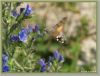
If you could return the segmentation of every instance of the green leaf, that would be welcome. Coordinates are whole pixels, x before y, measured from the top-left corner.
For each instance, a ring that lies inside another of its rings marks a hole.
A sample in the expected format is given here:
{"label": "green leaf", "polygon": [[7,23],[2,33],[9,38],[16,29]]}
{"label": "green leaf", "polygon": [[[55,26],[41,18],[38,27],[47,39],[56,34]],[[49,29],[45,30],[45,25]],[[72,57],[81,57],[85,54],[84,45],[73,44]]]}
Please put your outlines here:
{"label": "green leaf", "polygon": [[72,63],[70,69],[70,71],[74,72],[77,71],[77,64],[76,66],[79,55],[80,51],[81,46],[80,48],[80,44],[81,43],[77,42],[73,44],[72,45],[71,50],[73,54],[74,58],[73,56]]}
{"label": "green leaf", "polygon": [[81,49],[80,44],[79,42],[75,42],[73,43],[72,43],[70,48],[73,53],[78,53],[76,52],[80,51],[80,47]]}
{"label": "green leaf", "polygon": [[62,68],[59,70],[62,72],[69,72],[70,66],[69,66],[66,64],[64,64]]}

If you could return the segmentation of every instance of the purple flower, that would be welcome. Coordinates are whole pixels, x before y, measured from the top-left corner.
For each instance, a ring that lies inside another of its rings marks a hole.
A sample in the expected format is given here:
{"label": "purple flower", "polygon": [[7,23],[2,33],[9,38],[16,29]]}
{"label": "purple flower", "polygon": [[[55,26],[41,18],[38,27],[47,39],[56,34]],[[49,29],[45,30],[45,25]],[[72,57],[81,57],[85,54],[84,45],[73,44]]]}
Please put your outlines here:
{"label": "purple flower", "polygon": [[36,24],[33,30],[34,32],[38,32],[39,30],[39,26],[37,25]]}
{"label": "purple flower", "polygon": [[11,40],[14,41],[19,41],[19,37],[15,35],[13,35],[12,37],[11,35]]}
{"label": "purple flower", "polygon": [[28,5],[27,4],[25,12],[25,16],[27,16],[31,14],[32,12],[32,8]]}
{"label": "purple flower", "polygon": [[19,14],[14,10],[13,12],[12,10],[12,15],[15,17],[17,17]]}
{"label": "purple flower", "polygon": [[8,72],[9,70],[9,66],[8,65],[4,65],[2,68],[3,73],[4,72]]}
{"label": "purple flower", "polygon": [[64,58],[61,54],[59,57],[59,62],[64,62]]}
{"label": "purple flower", "polygon": [[2,71],[4,72],[8,72],[9,71],[8,60],[8,56],[5,54],[3,54],[2,57]]}
{"label": "purple flower", "polygon": [[46,70],[46,66],[42,66],[41,68],[41,72],[45,72]]}
{"label": "purple flower", "polygon": [[3,65],[7,64],[8,60],[8,56],[4,54],[2,56],[2,61]]}
{"label": "purple flower", "polygon": [[58,50],[54,51],[53,55],[54,53],[54,58],[58,60],[59,60],[59,52],[57,51]]}
{"label": "purple flower", "polygon": [[28,33],[27,29],[22,29],[19,33],[19,37],[20,41],[25,42],[26,42],[28,37]]}
{"label": "purple flower", "polygon": [[41,67],[46,66],[46,64],[44,60],[42,58],[41,60],[40,58],[39,63],[41,66]]}
{"label": "purple flower", "polygon": [[39,63],[41,66],[41,72],[47,71],[46,70],[46,64],[44,60],[42,58],[41,60],[40,58]]}
{"label": "purple flower", "polygon": [[58,60],[60,62],[64,62],[64,58],[58,51],[54,51],[54,58]]}

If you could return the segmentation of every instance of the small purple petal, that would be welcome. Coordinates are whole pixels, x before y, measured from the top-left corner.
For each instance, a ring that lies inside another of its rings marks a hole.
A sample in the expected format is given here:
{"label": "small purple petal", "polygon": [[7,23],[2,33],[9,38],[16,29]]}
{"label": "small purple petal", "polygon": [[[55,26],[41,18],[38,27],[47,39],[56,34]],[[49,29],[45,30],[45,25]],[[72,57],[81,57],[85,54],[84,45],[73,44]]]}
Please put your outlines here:
{"label": "small purple petal", "polygon": [[40,58],[39,63],[41,66],[41,67],[46,66],[46,64],[44,60],[42,58],[41,60]]}
{"label": "small purple petal", "polygon": [[7,64],[8,60],[8,56],[4,54],[3,53],[2,58],[3,65]]}
{"label": "small purple petal", "polygon": [[42,66],[44,67],[41,67],[41,72],[45,72],[46,70],[46,66]]}
{"label": "small purple petal", "polygon": [[8,72],[9,71],[9,67],[10,66],[6,65],[2,67],[2,71],[4,72]]}
{"label": "small purple petal", "polygon": [[33,30],[34,32],[38,32],[39,30],[39,26],[37,25],[36,24]]}
{"label": "small purple petal", "polygon": [[19,33],[19,37],[20,41],[25,42],[26,42],[28,37],[28,33],[27,29],[22,29]]}
{"label": "small purple petal", "polygon": [[25,16],[27,16],[31,14],[32,13],[32,9],[28,4],[26,7]]}
{"label": "small purple petal", "polygon": [[12,11],[12,15],[15,17],[17,17],[19,14],[18,15],[16,11]]}
{"label": "small purple petal", "polygon": [[19,37],[15,35],[13,35],[12,37],[11,35],[11,40],[14,41],[19,41]]}
{"label": "small purple petal", "polygon": [[59,62],[64,62],[64,58],[61,54],[59,57]]}
{"label": "small purple petal", "polygon": [[54,53],[54,58],[58,60],[59,58],[59,54],[57,50],[55,51],[54,51],[53,55]]}

